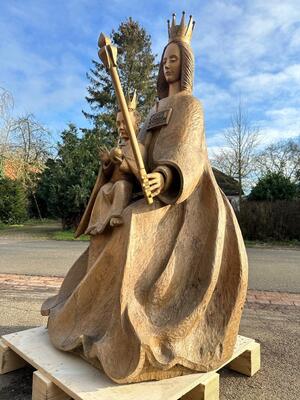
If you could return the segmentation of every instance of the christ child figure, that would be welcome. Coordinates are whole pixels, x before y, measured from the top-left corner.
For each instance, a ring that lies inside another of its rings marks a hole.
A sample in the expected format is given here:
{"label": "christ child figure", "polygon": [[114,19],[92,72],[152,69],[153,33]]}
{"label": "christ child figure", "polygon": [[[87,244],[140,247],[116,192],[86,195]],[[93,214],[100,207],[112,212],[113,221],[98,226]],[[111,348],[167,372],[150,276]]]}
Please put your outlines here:
{"label": "christ child figure", "polygon": [[[130,202],[132,198],[133,185],[136,180],[138,173],[123,115],[119,110],[116,117],[116,123],[119,135],[119,141],[117,146],[110,151],[105,148],[101,150],[100,155],[102,170],[100,176],[99,190],[95,199],[90,217],[88,226],[85,232],[87,234],[94,235],[101,234],[108,227],[116,227],[123,224],[122,212]],[[141,118],[136,110],[136,93],[134,93],[133,99],[128,102],[129,113],[135,132],[137,132]],[[142,155],[145,152],[141,146],[141,148]]]}

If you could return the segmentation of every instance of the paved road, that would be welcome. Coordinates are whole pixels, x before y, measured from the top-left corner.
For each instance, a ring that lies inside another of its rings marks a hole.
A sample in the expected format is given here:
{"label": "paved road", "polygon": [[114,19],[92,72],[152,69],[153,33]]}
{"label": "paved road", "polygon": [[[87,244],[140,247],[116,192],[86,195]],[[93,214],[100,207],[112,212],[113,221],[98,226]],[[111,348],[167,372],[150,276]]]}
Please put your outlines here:
{"label": "paved road", "polygon": [[[20,240],[0,238],[0,273],[11,273],[37,275],[64,276],[72,264],[76,259],[88,246],[88,242],[75,242],[44,240]],[[249,289],[291,292],[300,293],[300,250],[284,249],[252,248],[247,249],[249,257]]]}

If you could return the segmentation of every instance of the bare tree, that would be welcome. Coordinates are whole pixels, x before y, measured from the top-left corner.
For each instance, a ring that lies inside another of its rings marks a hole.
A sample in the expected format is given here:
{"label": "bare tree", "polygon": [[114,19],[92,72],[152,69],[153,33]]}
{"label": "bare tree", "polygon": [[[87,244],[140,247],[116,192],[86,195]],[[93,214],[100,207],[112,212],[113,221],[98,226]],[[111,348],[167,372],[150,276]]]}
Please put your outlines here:
{"label": "bare tree", "polygon": [[11,93],[0,86],[0,172],[2,172],[2,164],[6,164],[10,163],[13,167],[15,178],[19,179],[23,184],[27,191],[32,197],[36,205],[39,216],[41,217],[40,210],[35,195],[35,191],[39,172],[43,170],[46,161],[52,149],[51,144],[51,136],[48,130],[35,118],[33,114],[29,114],[19,117],[13,116],[14,103],[14,99]]}
{"label": "bare tree", "polygon": [[38,175],[44,168],[45,163],[51,151],[51,137],[50,133],[41,123],[37,121],[33,114],[27,114],[27,115],[13,119],[10,128],[9,148],[6,153],[5,157],[9,159],[14,165],[15,170],[18,177],[22,182],[26,189],[31,194],[36,206],[40,218],[42,218],[35,194],[35,191],[38,180]]}
{"label": "bare tree", "polygon": [[6,152],[8,145],[12,122],[12,113],[14,106],[14,100],[12,95],[9,91],[4,88],[0,87],[0,158]]}
{"label": "bare tree", "polygon": [[271,144],[258,154],[257,161],[259,168],[260,174],[264,175],[269,172],[273,172],[280,173],[286,177],[294,181],[298,179],[297,177],[300,170],[300,136],[295,139],[290,139]]}
{"label": "bare tree", "polygon": [[37,121],[33,114],[28,114],[24,116],[16,118],[11,125],[10,149],[19,154],[24,163],[30,167],[31,166],[38,169],[42,166],[48,157],[50,148],[50,133],[41,123]]}
{"label": "bare tree", "polygon": [[241,101],[239,102],[237,110],[231,117],[231,127],[225,131],[224,136],[226,144],[224,148],[222,148],[218,154],[213,155],[212,164],[226,174],[234,178],[238,181],[239,193],[239,200],[241,201],[244,186],[246,182],[254,172],[256,167],[256,150],[259,143],[259,128],[250,125],[247,114],[243,109]]}

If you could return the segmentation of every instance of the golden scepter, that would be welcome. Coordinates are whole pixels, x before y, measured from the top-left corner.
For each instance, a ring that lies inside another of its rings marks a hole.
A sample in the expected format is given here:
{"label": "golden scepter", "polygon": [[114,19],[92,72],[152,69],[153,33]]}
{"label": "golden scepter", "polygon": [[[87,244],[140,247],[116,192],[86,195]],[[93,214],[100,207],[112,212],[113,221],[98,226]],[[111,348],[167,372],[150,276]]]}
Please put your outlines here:
{"label": "golden scepter", "polygon": [[99,57],[111,75],[119,106],[124,118],[132,149],[135,160],[138,170],[139,177],[144,195],[149,205],[153,203],[153,198],[143,160],[138,143],[132,123],[130,117],[128,108],[121,84],[117,69],[117,48],[111,44],[111,40],[102,33],[101,32],[98,42],[100,49],[98,53]]}

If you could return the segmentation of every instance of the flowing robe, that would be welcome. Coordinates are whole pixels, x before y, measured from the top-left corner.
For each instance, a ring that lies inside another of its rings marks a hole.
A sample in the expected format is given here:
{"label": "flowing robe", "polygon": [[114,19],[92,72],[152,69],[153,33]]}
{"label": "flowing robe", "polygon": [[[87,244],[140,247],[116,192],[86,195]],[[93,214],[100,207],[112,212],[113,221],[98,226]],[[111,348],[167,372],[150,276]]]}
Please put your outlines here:
{"label": "flowing robe", "polygon": [[[239,227],[232,208],[216,182],[208,160],[204,134],[203,112],[199,101],[189,94],[182,92],[160,101],[157,109],[152,110],[138,138],[145,145],[149,170],[161,169],[169,181],[166,191],[156,198],[153,205],[148,206],[144,199],[133,202],[123,212],[124,225],[91,238],[90,246],[75,263],[67,275],[57,296],[46,301],[45,307],[50,309],[48,324],[49,333],[52,343],[61,350],[76,352],[92,364],[101,369],[114,381],[124,383],[153,379],[161,379],[198,371],[208,371],[216,368],[231,357],[236,339],[247,288],[247,258]],[[155,113],[171,109],[171,116],[168,123],[148,129]]]}
{"label": "flowing robe", "polygon": [[[129,203],[132,197],[132,190],[134,182],[134,177],[138,177],[138,173],[134,159],[130,143],[128,141],[122,147],[122,157],[117,164],[110,160],[104,163],[100,172],[84,215],[80,223],[76,232],[76,237],[80,236],[83,232],[87,234],[97,227],[98,233],[102,233],[108,226],[112,217],[120,217],[124,209]],[[144,151],[144,146],[140,143],[140,150],[143,157],[145,156]]]}

